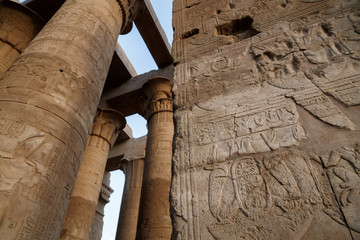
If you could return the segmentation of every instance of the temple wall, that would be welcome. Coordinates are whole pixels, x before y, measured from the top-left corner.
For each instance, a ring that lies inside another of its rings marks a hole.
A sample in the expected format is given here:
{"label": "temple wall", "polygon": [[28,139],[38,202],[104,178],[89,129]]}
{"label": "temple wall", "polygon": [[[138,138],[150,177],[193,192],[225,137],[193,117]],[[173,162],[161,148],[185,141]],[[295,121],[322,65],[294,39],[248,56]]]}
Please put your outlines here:
{"label": "temple wall", "polygon": [[173,86],[175,131],[171,196],[171,212],[173,223],[173,239],[314,239],[360,239],[360,199],[359,194],[360,172],[360,19],[359,2],[355,0],[264,0],[260,1],[230,0],[174,0],[173,19],[174,32],[173,55],[176,63]]}

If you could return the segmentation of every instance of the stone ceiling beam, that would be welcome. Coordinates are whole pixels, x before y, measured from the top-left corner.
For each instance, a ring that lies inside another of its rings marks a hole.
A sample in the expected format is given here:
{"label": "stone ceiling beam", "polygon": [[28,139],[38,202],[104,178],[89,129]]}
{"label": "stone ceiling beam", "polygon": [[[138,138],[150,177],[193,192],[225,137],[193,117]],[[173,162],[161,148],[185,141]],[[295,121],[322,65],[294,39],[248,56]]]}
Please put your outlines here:
{"label": "stone ceiling beam", "polygon": [[120,164],[121,160],[126,159],[130,161],[131,160],[145,158],[145,151],[147,136],[142,136],[144,137],[136,138],[132,138],[122,142],[116,143],[112,148],[109,153],[107,163],[106,170],[108,171],[112,171],[120,169]]}
{"label": "stone ceiling beam", "polygon": [[130,61],[121,47],[119,43],[117,43],[112,60],[110,67],[105,85],[105,89],[116,87],[122,84],[123,83],[127,80],[137,75],[136,71]]}
{"label": "stone ceiling beam", "polygon": [[148,48],[156,63],[159,68],[165,67],[173,62],[173,59],[171,55],[171,47],[168,41],[164,31],[161,25],[149,0],[143,0],[140,13],[134,20],[135,24],[138,29]]}
{"label": "stone ceiling beam", "polygon": [[104,90],[100,103],[102,107],[105,103],[109,107],[111,107],[121,112],[124,116],[128,116],[137,113],[141,113],[142,109],[142,99],[143,93],[142,86],[150,79],[156,77],[163,77],[169,79],[173,79],[173,65],[169,65],[165,67],[158,70],[151,71],[147,73],[133,77],[125,82],[117,88],[108,89]]}

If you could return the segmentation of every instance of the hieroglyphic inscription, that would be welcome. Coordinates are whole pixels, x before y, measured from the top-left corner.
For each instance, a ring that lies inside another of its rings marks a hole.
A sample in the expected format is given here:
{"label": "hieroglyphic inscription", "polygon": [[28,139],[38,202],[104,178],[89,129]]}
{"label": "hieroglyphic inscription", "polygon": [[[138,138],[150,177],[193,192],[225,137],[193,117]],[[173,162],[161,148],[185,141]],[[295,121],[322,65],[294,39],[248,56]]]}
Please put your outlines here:
{"label": "hieroglyphic inscription", "polygon": [[19,4],[8,1],[2,1],[0,4],[0,77],[5,72],[16,59],[23,51],[40,30],[43,26],[44,23],[40,17]]}
{"label": "hieroglyphic inscription", "polygon": [[[265,0],[258,1],[230,0],[222,0],[220,1],[192,1],[181,7],[178,5],[176,10],[174,16],[177,20],[174,25],[175,29],[174,47],[174,55],[177,60],[192,59],[204,54],[212,51],[220,47],[251,36],[245,33],[254,28],[247,28],[243,26],[242,30],[227,36],[217,33],[216,28],[222,25],[247,17],[254,19],[254,25],[258,31],[265,31],[270,28],[272,28],[274,24],[280,20],[297,21],[301,21],[305,19],[309,22],[315,22],[320,20],[321,16],[320,12],[330,12],[326,14],[334,14],[337,12],[328,10],[339,3],[330,0],[324,1],[298,1],[286,2],[278,0],[273,1]],[[349,6],[356,4],[356,0],[342,7],[349,10]],[[310,21],[310,16],[315,16]]]}
{"label": "hieroglyphic inscription", "polygon": [[90,0],[86,1],[66,1],[63,6],[0,80],[1,115],[0,126],[0,141],[5,144],[0,145],[0,193],[0,215],[3,220],[0,226],[0,235],[12,239],[58,239],[60,231],[82,155],[111,60],[117,37],[122,27],[123,17],[129,13],[128,9],[121,10],[119,4],[128,6],[128,2],[106,0]]}
{"label": "hieroglyphic inscription", "polygon": [[[175,140],[173,161],[172,206],[175,239],[321,239],[357,239],[360,235],[358,229],[358,167],[356,163],[359,153],[358,145],[345,145],[357,138],[359,127],[356,117],[359,107],[359,49],[359,28],[360,18],[358,1],[330,1],[307,0],[283,1],[250,1],[235,0],[221,1],[175,0],[174,24],[175,32],[173,54],[177,63],[174,76]],[[309,127],[304,122],[309,118],[325,127],[318,130]],[[326,137],[333,137],[332,142],[341,146],[329,155],[331,142]],[[320,150],[312,141],[316,138],[323,145]],[[330,132],[325,134],[319,133],[324,129]]]}
{"label": "hieroglyphic inscription", "polygon": [[[197,108],[193,108],[192,115],[192,129],[193,135],[190,141],[198,151],[195,151],[196,156],[192,162],[193,165],[218,162],[234,154],[243,154],[269,151],[298,144],[301,140],[305,139],[305,133],[303,128],[298,122],[298,114],[296,110],[295,105],[292,101],[276,94],[271,95],[272,86],[268,86],[261,91],[257,96],[237,104],[239,98],[236,94],[228,97],[226,104],[219,106],[215,101],[199,104]],[[267,96],[271,96],[271,100],[265,100]]]}
{"label": "hieroglyphic inscription", "polygon": [[[309,230],[315,214],[312,208],[321,208],[323,212],[317,212],[323,217],[330,219],[324,212],[333,209],[335,202],[328,193],[322,192],[319,179],[319,173],[315,171],[313,165],[318,163],[313,162],[310,157],[303,153],[296,151],[291,151],[286,153],[254,157],[245,157],[204,167],[205,171],[210,171],[208,183],[208,198],[209,210],[213,217],[211,221],[207,214],[200,213],[211,235],[208,236],[206,232],[202,231],[203,237],[218,239],[269,239],[281,239],[285,238],[296,239],[301,239],[305,232]],[[203,185],[204,176],[198,177],[199,184]],[[199,193],[201,199],[205,197],[206,193]],[[206,210],[206,206],[201,206],[200,212]],[[336,222],[332,222],[332,226],[339,226]]]}
{"label": "hieroglyphic inscription", "polygon": [[205,57],[181,65],[175,69],[175,75],[180,81],[175,83],[175,107],[182,107],[193,104],[199,101],[205,101],[216,95],[224,94],[228,95],[239,88],[251,96],[259,91],[262,81],[280,89],[274,91],[283,91],[284,96],[289,97],[319,119],[334,126],[357,130],[358,128],[333,102],[329,95],[335,98],[345,105],[354,106],[359,104],[359,91],[360,87],[358,65],[359,47],[353,43],[359,37],[352,20],[355,13],[349,13],[342,19],[332,19],[326,22],[315,24],[306,28],[302,27],[291,30],[289,24],[280,24],[271,31],[253,37],[252,42],[248,41],[237,43],[222,49],[218,53],[214,53],[211,58]]}

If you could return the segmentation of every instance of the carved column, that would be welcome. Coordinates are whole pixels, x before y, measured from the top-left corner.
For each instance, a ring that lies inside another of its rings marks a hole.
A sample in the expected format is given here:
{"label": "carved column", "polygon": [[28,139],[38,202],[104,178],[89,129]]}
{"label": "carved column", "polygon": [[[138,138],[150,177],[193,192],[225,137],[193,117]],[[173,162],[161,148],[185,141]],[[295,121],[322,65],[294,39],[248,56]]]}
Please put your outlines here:
{"label": "carved column", "polygon": [[169,80],[161,78],[151,80],[143,86],[146,99],[146,112],[148,123],[148,133],[147,138],[145,160],[143,181],[138,225],[137,239],[170,239],[172,228],[170,216],[169,189],[170,191],[171,173],[172,144],[174,128],[173,121],[172,96],[171,89],[173,83]]}
{"label": "carved column", "polygon": [[122,199],[120,212],[117,230],[116,236],[116,240],[134,240],[136,236],[138,218],[139,210],[141,189],[142,183],[144,163],[144,158],[131,160],[125,159],[121,161],[120,169],[124,172],[125,176],[125,184]]}
{"label": "carved column", "polygon": [[23,51],[25,48],[41,29],[46,23],[36,14],[32,11],[26,7],[20,4],[15,1],[0,1],[0,78],[3,74]]}
{"label": "carved column", "polygon": [[113,54],[119,32],[127,30],[130,9],[128,0],[68,0],[63,5],[3,76],[0,80],[0,142],[0,184],[0,236],[7,236],[7,239],[58,239],[80,162],[86,143]]}
{"label": "carved column", "polygon": [[101,240],[104,221],[103,222],[104,214],[104,209],[106,204],[110,202],[110,196],[114,191],[110,186],[110,174],[111,173],[106,170],[105,169],[104,177],[102,182],[101,191],[99,195],[98,203],[96,209],[95,215],[92,224],[89,240]]}
{"label": "carved column", "polygon": [[109,150],[116,138],[120,129],[124,128],[126,121],[122,114],[113,110],[102,110],[94,121],[92,129],[76,179],[69,206],[61,233],[61,239],[89,239],[92,223],[95,213],[101,188]]}

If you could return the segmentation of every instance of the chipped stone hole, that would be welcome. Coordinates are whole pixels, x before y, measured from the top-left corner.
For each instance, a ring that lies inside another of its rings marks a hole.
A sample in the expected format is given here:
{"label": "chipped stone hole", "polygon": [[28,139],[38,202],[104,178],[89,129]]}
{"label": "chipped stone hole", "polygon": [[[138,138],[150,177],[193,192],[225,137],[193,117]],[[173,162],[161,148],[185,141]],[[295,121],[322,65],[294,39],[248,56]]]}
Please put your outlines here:
{"label": "chipped stone hole", "polygon": [[199,30],[200,29],[196,28],[191,30],[187,32],[186,32],[182,35],[181,39],[184,39],[189,38],[195,35],[199,34]]}
{"label": "chipped stone hole", "polygon": [[247,16],[240,19],[236,19],[216,27],[217,33],[220,35],[235,35],[247,32],[250,33],[250,36],[253,36],[259,33],[252,25],[252,24],[254,20],[249,16]]}
{"label": "chipped stone hole", "polygon": [[284,8],[290,3],[292,2],[289,0],[285,0],[284,2],[279,5],[283,8]]}

